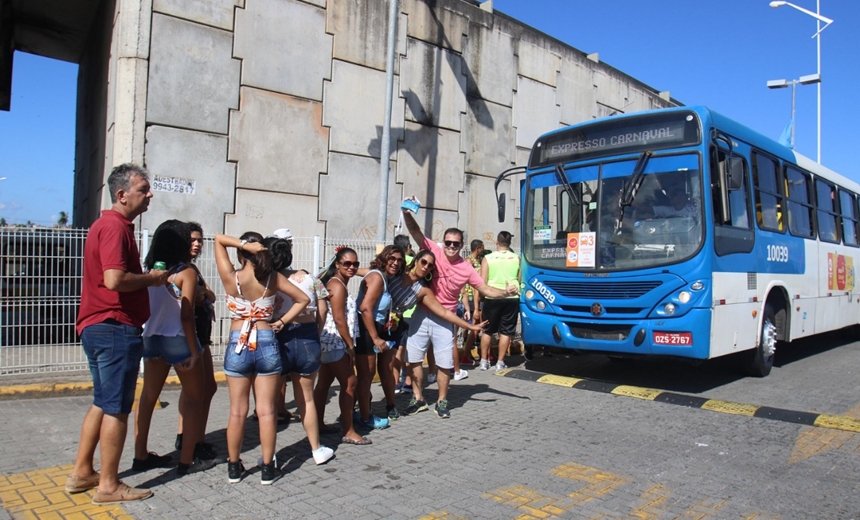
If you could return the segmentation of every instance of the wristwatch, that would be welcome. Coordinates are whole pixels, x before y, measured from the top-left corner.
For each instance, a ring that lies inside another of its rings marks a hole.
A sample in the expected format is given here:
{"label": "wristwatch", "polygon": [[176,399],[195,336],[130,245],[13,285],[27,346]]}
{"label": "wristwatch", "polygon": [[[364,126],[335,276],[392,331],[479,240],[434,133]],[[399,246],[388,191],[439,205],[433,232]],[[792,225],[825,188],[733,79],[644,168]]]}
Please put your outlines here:
{"label": "wristwatch", "polygon": [[240,241],[240,245],[239,248],[240,250],[244,250],[244,246],[248,243],[248,241],[244,239]]}

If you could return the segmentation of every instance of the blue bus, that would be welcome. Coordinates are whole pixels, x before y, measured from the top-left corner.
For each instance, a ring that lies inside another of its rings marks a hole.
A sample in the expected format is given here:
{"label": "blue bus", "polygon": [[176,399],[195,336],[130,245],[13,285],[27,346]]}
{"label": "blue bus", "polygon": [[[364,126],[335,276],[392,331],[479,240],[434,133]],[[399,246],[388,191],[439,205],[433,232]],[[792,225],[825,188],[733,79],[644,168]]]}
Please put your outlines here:
{"label": "blue bus", "polygon": [[603,353],[613,357],[652,355],[704,360],[736,353],[750,374],[761,377],[770,373],[778,344],[828,331],[860,324],[860,299],[854,271],[860,249],[858,201],[860,185],[766,137],[705,107],[676,107],[605,118],[552,131],[537,139],[526,166],[507,170],[495,180],[500,222],[504,217],[505,194],[499,196],[499,183],[513,175],[526,173],[521,185],[522,279],[521,311],[523,344]]}

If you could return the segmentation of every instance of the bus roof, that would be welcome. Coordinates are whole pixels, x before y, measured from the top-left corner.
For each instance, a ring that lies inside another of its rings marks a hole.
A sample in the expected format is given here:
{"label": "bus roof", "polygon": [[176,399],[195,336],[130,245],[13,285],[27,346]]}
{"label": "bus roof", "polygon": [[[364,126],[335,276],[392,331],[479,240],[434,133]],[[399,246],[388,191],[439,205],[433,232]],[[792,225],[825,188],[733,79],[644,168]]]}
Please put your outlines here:
{"label": "bus roof", "polygon": [[698,115],[705,126],[715,126],[729,135],[765,151],[823,178],[834,182],[856,193],[860,193],[860,184],[844,176],[837,173],[790,148],[750,128],[704,106],[680,106],[635,112],[607,117],[579,123],[551,131],[539,136],[538,140],[563,131],[607,121],[658,113],[692,111]]}

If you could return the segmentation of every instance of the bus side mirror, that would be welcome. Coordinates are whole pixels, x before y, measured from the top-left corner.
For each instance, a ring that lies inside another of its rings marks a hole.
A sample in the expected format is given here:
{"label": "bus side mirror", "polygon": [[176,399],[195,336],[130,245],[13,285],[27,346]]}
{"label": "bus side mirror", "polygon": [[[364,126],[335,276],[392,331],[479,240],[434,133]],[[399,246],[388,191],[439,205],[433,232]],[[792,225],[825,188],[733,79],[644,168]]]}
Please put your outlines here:
{"label": "bus side mirror", "polygon": [[743,162],[740,157],[732,155],[728,157],[728,166],[726,174],[726,186],[729,191],[735,191],[741,189],[743,186]]}
{"label": "bus side mirror", "polygon": [[498,219],[500,223],[504,222],[505,218],[505,207],[506,203],[505,198],[505,194],[500,194],[498,198]]}

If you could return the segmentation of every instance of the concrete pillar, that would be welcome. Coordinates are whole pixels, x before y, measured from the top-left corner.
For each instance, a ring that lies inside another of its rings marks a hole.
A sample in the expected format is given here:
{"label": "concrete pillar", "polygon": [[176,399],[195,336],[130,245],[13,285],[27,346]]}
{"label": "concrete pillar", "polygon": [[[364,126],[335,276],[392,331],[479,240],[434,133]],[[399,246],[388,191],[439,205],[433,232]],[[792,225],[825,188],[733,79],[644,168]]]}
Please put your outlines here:
{"label": "concrete pillar", "polygon": [[116,23],[114,30],[114,51],[110,65],[112,70],[109,82],[109,99],[113,98],[113,145],[109,155],[108,168],[126,162],[143,163],[144,154],[148,69],[152,12],[152,0],[118,0]]}

